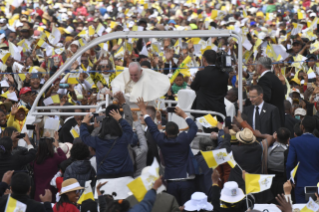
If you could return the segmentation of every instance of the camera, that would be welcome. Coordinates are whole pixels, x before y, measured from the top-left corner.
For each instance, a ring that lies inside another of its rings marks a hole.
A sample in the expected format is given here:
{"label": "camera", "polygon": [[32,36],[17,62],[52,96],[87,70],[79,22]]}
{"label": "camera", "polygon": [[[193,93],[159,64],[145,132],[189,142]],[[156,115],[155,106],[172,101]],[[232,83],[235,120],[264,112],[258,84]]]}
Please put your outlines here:
{"label": "camera", "polygon": [[233,70],[231,60],[231,56],[226,53],[226,52],[222,50],[223,51],[217,52],[216,53],[216,67],[220,68],[223,72],[232,72]]}

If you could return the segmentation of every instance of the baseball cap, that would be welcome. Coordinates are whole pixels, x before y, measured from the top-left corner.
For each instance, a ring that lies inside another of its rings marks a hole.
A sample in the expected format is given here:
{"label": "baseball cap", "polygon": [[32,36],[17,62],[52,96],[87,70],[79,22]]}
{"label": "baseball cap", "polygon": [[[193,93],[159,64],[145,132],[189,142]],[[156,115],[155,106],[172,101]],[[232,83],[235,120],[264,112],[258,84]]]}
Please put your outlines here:
{"label": "baseball cap", "polygon": [[31,88],[29,87],[23,87],[20,91],[19,95],[20,97],[23,93],[24,94],[28,92],[31,92]]}

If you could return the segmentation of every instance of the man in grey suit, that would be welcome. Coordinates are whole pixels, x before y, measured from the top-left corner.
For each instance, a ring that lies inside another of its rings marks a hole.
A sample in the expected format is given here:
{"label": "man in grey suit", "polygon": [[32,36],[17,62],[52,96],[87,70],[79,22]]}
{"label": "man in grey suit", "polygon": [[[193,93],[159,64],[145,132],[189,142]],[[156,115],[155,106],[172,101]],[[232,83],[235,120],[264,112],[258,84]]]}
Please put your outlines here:
{"label": "man in grey suit", "polygon": [[243,113],[247,116],[247,120],[246,121],[251,125],[254,130],[258,130],[263,134],[269,134],[271,135],[280,128],[280,119],[279,112],[277,107],[271,104],[267,103],[263,100],[263,90],[261,86],[257,85],[250,87],[249,95],[250,101],[253,104],[244,108]]}

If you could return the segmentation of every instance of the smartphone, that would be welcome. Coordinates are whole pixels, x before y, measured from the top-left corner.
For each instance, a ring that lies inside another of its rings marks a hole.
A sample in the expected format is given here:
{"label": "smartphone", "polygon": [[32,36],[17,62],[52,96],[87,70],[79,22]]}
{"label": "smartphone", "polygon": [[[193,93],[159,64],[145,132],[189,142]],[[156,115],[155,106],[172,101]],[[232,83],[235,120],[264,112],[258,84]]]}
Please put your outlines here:
{"label": "smartphone", "polygon": [[174,113],[175,111],[175,107],[167,107],[167,112],[170,113]]}
{"label": "smartphone", "polygon": [[99,116],[99,114],[97,113],[92,113],[93,117],[95,118]]}
{"label": "smartphone", "polygon": [[59,86],[59,88],[69,88],[69,84],[65,83],[60,83]]}
{"label": "smartphone", "polygon": [[309,201],[310,196],[314,201],[316,199],[316,195],[314,194],[318,193],[318,187],[316,186],[306,186],[304,187],[305,193],[305,197],[306,201]]}
{"label": "smartphone", "polygon": [[230,130],[232,126],[231,125],[231,117],[229,116],[227,116],[225,120],[225,127],[228,127]]}
{"label": "smartphone", "polygon": [[28,125],[27,123],[26,128],[28,130],[35,130],[35,125]]}
{"label": "smartphone", "polygon": [[24,133],[20,133],[19,136],[16,137],[20,139],[23,138],[24,138],[26,134]]}

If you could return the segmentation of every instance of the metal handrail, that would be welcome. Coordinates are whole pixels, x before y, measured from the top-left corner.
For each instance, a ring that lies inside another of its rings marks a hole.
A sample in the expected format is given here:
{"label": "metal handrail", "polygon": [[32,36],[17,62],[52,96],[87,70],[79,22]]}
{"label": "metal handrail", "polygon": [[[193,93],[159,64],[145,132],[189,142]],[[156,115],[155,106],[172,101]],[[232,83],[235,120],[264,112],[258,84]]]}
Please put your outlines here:
{"label": "metal handrail", "polygon": [[237,39],[238,43],[238,79],[239,83],[238,84],[239,110],[242,111],[242,41],[241,36],[237,32],[230,30],[195,30],[191,31],[170,31],[169,33],[166,31],[141,31],[135,32],[131,31],[127,32],[116,32],[104,35],[93,40],[86,45],[82,47],[67,61],[60,68],[42,87],[33,104],[29,112],[30,116],[34,114],[38,103],[42,95],[53,82],[57,78],[69,67],[70,67],[75,60],[88,50],[93,47],[99,44],[110,40],[122,38],[122,39],[135,38],[166,38],[195,37],[233,37]]}

